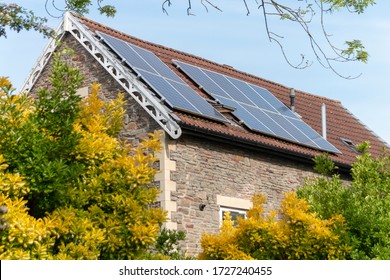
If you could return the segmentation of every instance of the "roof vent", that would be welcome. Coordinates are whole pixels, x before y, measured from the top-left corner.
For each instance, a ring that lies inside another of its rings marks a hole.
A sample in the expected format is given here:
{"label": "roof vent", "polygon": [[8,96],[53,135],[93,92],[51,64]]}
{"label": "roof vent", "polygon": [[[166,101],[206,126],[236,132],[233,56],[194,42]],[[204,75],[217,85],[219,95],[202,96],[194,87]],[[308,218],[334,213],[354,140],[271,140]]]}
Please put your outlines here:
{"label": "roof vent", "polygon": [[290,91],[290,95],[289,93],[290,99],[290,107],[291,111],[295,112],[295,92],[294,88],[291,88]]}
{"label": "roof vent", "polygon": [[234,69],[234,67],[230,65],[226,64],[222,64],[224,65],[222,66],[230,69]]}
{"label": "roof vent", "polygon": [[356,146],[353,142],[353,141],[348,139],[342,138],[339,139],[349,148],[356,153],[360,153]]}

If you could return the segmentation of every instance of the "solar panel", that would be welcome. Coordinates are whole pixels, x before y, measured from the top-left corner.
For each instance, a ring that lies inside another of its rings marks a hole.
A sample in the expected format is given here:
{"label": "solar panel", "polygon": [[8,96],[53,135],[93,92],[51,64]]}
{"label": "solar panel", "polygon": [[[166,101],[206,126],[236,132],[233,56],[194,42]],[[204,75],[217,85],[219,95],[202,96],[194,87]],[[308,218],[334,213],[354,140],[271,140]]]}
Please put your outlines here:
{"label": "solar panel", "polygon": [[255,85],[221,74],[205,69],[175,60],[172,61],[198,85],[222,104],[235,108],[232,114],[238,118],[245,125],[252,130],[267,134],[325,151],[340,153],[340,151],[299,118],[299,117],[267,90]]}
{"label": "solar panel", "polygon": [[228,120],[190,87],[164,63],[153,53],[149,51],[124,41],[100,32],[96,32],[120,58],[149,85],[170,107],[195,114],[200,116],[219,121],[228,122]]}
{"label": "solar panel", "polygon": [[258,104],[258,106],[265,109],[270,111],[277,112],[277,110],[272,106],[258,93],[251,87],[246,83],[242,81],[229,77],[228,76],[229,81],[233,84],[249,99],[255,104]]}
{"label": "solar panel", "polygon": [[271,93],[267,90],[252,84],[248,85],[252,88],[261,96],[279,113],[288,117],[294,118],[298,118],[296,114],[294,113],[286,106]]}
{"label": "solar panel", "polygon": [[235,108],[235,110],[231,113],[235,116],[240,120],[248,127],[253,130],[266,133],[269,134],[274,134],[274,132],[254,115],[243,107],[245,105],[235,102],[234,100],[221,97],[220,96],[219,101],[223,104]]}

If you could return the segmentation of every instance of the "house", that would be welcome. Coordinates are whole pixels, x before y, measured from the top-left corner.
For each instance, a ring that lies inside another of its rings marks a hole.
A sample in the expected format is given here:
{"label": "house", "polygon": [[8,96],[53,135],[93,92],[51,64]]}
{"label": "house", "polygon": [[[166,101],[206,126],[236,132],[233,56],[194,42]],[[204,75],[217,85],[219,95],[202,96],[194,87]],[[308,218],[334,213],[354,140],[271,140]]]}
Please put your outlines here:
{"label": "house", "polygon": [[199,57],[135,38],[85,18],[66,13],[57,33],[60,37],[61,47],[52,39],[42,54],[22,90],[33,93],[40,87],[46,85],[50,66],[51,55],[60,48],[69,47],[76,52],[71,61],[85,77],[84,86],[79,92],[86,94],[86,87],[96,81],[101,84],[104,98],[112,98],[119,92],[125,92],[127,101],[125,124],[121,136],[135,145],[149,133],[157,129],[165,133],[161,140],[164,148],[160,155],[159,172],[156,177],[156,183],[162,191],[156,206],[166,209],[169,219],[165,226],[171,229],[183,230],[188,234],[183,248],[190,254],[199,253],[201,232],[214,232],[218,229],[224,211],[230,211],[237,215],[244,214],[251,206],[250,199],[254,193],[264,193],[267,198],[267,207],[278,207],[284,192],[294,189],[303,184],[306,177],[314,176],[312,158],[325,152],[329,154],[339,168],[340,174],[348,181],[351,165],[358,154],[355,144],[370,140],[373,155],[378,156],[387,144],[371,131],[337,101],[296,90]]}

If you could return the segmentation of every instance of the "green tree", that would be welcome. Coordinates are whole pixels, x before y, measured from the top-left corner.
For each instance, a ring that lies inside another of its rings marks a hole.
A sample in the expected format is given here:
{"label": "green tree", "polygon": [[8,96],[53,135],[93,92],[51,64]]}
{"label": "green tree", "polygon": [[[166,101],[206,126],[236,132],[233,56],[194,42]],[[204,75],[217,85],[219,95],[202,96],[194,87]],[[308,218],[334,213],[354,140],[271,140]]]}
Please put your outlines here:
{"label": "green tree", "polygon": [[328,176],[322,176],[306,182],[305,186],[298,190],[299,197],[306,199],[313,209],[321,218],[326,219],[337,214],[344,217],[347,228],[347,233],[348,237],[346,240],[352,249],[348,258],[355,259],[390,259],[390,156],[384,152],[382,156],[373,158],[369,152],[369,147],[368,143],[363,143],[360,147],[361,154],[352,166],[352,181],[350,185],[345,186],[338,175]]}
{"label": "green tree", "polygon": [[157,239],[155,248],[160,255],[169,257],[170,259],[179,260],[188,258],[185,254],[181,249],[179,242],[185,240],[186,235],[184,231],[179,231],[167,229],[165,229],[165,228],[161,230],[159,235]]}
{"label": "green tree", "polygon": [[[46,37],[54,36],[53,29],[47,26],[47,16],[37,16],[35,12],[14,3],[8,4],[0,1],[0,37],[7,35],[7,28],[13,31],[19,32],[23,30],[34,30],[40,32]],[[88,14],[90,6],[93,6],[95,1],[89,0],[60,0],[51,2],[56,8],[56,4],[64,4],[64,10],[72,11],[81,15]],[[116,8],[111,5],[102,5],[103,0],[96,1],[96,3],[100,13],[110,17],[114,16],[116,12]],[[42,5],[48,5],[48,1],[42,1]]]}
{"label": "green tree", "polygon": [[23,174],[30,188],[28,196],[28,205],[32,214],[36,217],[42,217],[46,211],[51,211],[63,203],[63,196],[68,190],[73,181],[77,179],[83,171],[83,167],[81,163],[75,160],[72,154],[78,144],[79,134],[73,130],[74,123],[79,116],[80,111],[79,107],[80,99],[76,94],[76,90],[81,86],[82,79],[79,73],[61,61],[59,53],[54,61],[53,70],[49,78],[52,84],[52,88],[39,90],[37,96],[38,98],[34,100],[25,95],[13,95],[9,91],[2,101],[0,111],[2,115],[0,122],[0,132],[1,142],[0,151],[7,160],[9,172]]}
{"label": "green tree", "polygon": [[22,30],[34,30],[39,32],[48,37],[53,35],[53,30],[46,25],[47,19],[43,17],[39,17],[35,15],[33,11],[29,11],[22,7],[13,3],[12,4],[0,3],[0,37],[5,36],[6,38],[6,27],[14,31],[19,32]]}
{"label": "green tree", "polygon": [[50,78],[51,87],[39,91],[37,100],[25,95],[14,95],[11,83],[4,77],[0,78],[0,259],[140,259],[150,256],[149,250],[155,246],[161,226],[165,219],[165,212],[151,206],[156,199],[159,191],[151,185],[156,171],[153,167],[156,160],[155,154],[160,148],[159,133],[152,134],[137,147],[131,147],[117,139],[122,126],[124,100],[122,94],[112,101],[106,103],[99,100],[100,86],[96,84],[91,85],[90,96],[82,102],[75,92],[81,84],[82,79],[78,71],[64,63],[60,54],[55,55]]}
{"label": "green tree", "polygon": [[344,242],[345,229],[343,216],[335,215],[327,219],[322,219],[310,211],[310,207],[306,201],[298,198],[293,191],[285,194],[280,210],[265,215],[262,205],[265,201],[265,197],[261,195],[255,195],[252,200],[254,205],[247,213],[247,219],[239,219],[236,227],[230,219],[230,215],[226,215],[219,233],[215,234],[204,234],[201,241],[203,252],[198,256],[202,259],[271,259],[275,260],[298,259],[345,259],[350,249]]}

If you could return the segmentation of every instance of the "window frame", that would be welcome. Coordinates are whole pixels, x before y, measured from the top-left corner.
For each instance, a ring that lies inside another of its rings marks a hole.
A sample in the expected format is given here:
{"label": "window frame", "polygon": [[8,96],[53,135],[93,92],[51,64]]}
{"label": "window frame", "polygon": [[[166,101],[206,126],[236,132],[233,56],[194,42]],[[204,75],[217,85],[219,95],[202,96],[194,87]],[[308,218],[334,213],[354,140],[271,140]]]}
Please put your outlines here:
{"label": "window frame", "polygon": [[[243,218],[246,219],[246,214],[248,210],[249,209],[243,209],[231,207],[225,206],[220,206],[219,213],[219,217],[220,223],[221,225],[224,219],[224,212],[229,212],[231,213],[234,212],[239,214],[236,217],[244,215],[243,216]],[[232,221],[234,221],[235,226],[236,224],[237,219],[233,219],[233,215],[232,217]]]}

